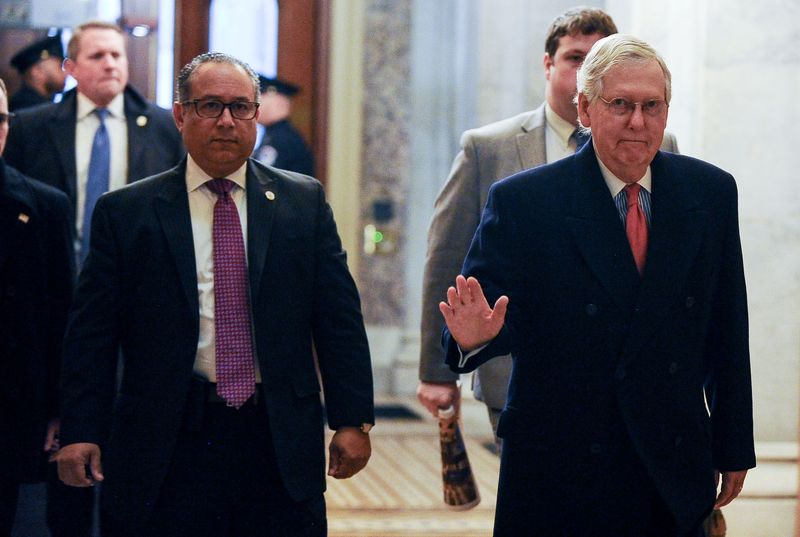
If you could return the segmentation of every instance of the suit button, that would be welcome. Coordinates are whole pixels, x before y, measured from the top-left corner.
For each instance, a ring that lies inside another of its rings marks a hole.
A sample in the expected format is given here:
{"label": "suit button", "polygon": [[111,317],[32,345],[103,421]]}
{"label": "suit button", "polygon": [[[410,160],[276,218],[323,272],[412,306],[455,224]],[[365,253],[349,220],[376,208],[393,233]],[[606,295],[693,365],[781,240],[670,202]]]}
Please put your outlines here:
{"label": "suit button", "polygon": [[679,448],[682,443],[682,437],[680,436],[676,436],[674,440],[674,444],[675,448]]}
{"label": "suit button", "polygon": [[593,454],[599,454],[603,452],[604,450],[602,445],[598,443],[592,443],[590,446],[590,452]]}
{"label": "suit button", "polygon": [[16,294],[16,290],[14,286],[10,285],[6,288],[6,295],[10,297],[14,297]]}
{"label": "suit button", "polygon": [[598,306],[592,303],[590,303],[586,305],[585,310],[587,314],[587,315],[592,316],[596,315],[598,312]]}
{"label": "suit button", "polygon": [[691,296],[690,296],[686,298],[685,304],[687,309],[691,309],[695,304],[695,298]]}
{"label": "suit button", "polygon": [[669,371],[670,375],[674,375],[677,371],[678,367],[678,365],[676,362],[672,362],[669,366]]}
{"label": "suit button", "polygon": [[624,367],[625,366],[620,365],[616,370],[615,374],[615,378],[620,381],[623,380],[626,376],[626,371]]}

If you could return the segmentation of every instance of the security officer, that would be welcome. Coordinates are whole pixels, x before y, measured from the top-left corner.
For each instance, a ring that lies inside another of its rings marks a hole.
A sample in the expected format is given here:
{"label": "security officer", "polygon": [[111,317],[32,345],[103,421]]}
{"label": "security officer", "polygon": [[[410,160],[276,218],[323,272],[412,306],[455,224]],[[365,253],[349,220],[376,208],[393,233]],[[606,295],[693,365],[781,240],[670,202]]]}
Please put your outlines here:
{"label": "security officer", "polygon": [[62,68],[64,54],[60,33],[40,40],[27,46],[15,54],[11,59],[10,64],[20,73],[23,82],[22,87],[9,99],[9,109],[13,111],[52,101],[54,95],[62,91],[66,76]]}

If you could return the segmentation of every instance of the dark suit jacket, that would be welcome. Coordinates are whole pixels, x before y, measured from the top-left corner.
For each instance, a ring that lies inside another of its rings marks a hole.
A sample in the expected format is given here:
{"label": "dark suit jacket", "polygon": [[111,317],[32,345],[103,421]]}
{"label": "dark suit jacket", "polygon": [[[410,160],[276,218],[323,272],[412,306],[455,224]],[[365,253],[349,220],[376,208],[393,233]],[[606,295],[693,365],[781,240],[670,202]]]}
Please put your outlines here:
{"label": "dark suit jacket", "polygon": [[[178,167],[105,195],[98,201],[93,218],[90,252],[82,271],[66,338],[63,383],[62,443],[91,442],[102,445],[104,470],[104,516],[106,527],[133,533],[149,514],[172,457],[181,455],[173,452],[187,398],[198,341],[199,312],[196,267],[183,161]],[[331,212],[320,184],[312,178],[268,168],[250,159],[247,172],[248,264],[255,341],[278,468],[289,493],[298,501],[323,492],[325,485],[323,416],[312,344],[318,360],[328,421],[332,428],[374,421],[370,361],[357,290],[350,275]],[[117,399],[114,392],[118,345],[122,348],[124,371]]]}
{"label": "dark suit jacket", "polygon": [[[77,91],[73,89],[65,94],[61,102],[20,111],[12,121],[4,155],[8,163],[27,175],[53,186],[66,193],[74,208],[77,202],[76,181],[75,136],[77,105]],[[177,164],[184,155],[183,145],[170,112],[148,102],[129,85],[124,94],[128,136],[128,183],[156,174]]]}
{"label": "dark suit jacket", "polygon": [[44,97],[31,87],[25,84],[23,84],[21,88],[13,95],[8,99],[9,111],[16,112],[22,109],[32,107],[50,102],[50,100]]}
{"label": "dark suit jacket", "polygon": [[47,421],[58,416],[58,382],[62,340],[74,283],[74,262],[69,203],[64,193],[25,177],[0,159],[0,476],[25,481],[40,479],[39,473]]}
{"label": "dark suit jacket", "polygon": [[[561,509],[573,509],[593,480],[613,480],[626,470],[606,463],[628,437],[683,532],[711,509],[715,492],[713,470],[744,470],[754,465],[746,296],[738,227],[736,184],[730,174],[693,158],[659,152],[652,163],[652,218],[646,268],[640,280],[616,207],[603,179],[591,143],[578,154],[547,166],[523,172],[494,185],[461,273],[478,277],[491,304],[503,293],[511,299],[503,332],[477,355],[460,365],[456,343],[445,333],[449,364],[459,371],[471,370],[490,357],[512,352],[513,366],[507,407],[501,417],[497,433],[505,439],[500,487],[546,500],[551,493],[544,483],[557,483],[568,499]],[[517,523],[534,526],[559,514],[533,511]],[[514,506],[518,496],[502,494],[498,502],[498,521]],[[710,418],[703,399],[704,386],[709,398]],[[601,506],[609,498],[590,498]]]}

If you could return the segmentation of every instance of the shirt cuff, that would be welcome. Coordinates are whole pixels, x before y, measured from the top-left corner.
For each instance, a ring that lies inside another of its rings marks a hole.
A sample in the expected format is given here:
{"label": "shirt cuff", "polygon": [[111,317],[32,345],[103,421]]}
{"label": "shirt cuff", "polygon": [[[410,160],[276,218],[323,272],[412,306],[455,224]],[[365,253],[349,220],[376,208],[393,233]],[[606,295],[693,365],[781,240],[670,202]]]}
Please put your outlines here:
{"label": "shirt cuff", "polygon": [[457,346],[459,353],[459,361],[458,365],[459,369],[464,368],[466,363],[470,358],[474,356],[487,347],[490,343],[487,343],[471,351],[464,355],[463,351],[460,346]]}

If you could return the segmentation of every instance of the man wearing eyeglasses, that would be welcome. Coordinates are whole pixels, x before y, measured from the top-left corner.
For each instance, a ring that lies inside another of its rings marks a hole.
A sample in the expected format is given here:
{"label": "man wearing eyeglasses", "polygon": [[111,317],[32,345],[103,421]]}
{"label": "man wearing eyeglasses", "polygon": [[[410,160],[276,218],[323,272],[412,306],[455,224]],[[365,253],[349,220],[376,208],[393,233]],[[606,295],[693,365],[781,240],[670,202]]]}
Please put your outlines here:
{"label": "man wearing eyeglasses", "polygon": [[447,324],[445,343],[448,363],[456,372],[470,371],[494,356],[511,353],[514,361],[507,405],[497,426],[503,445],[495,526],[495,536],[557,535],[694,537],[703,535],[700,525],[713,508],[727,505],[741,492],[748,469],[755,465],[746,294],[738,226],[736,185],[731,175],[703,161],[660,151],[671,95],[671,76],[662,58],[646,42],[619,33],[595,42],[578,73],[578,113],[581,124],[591,131],[591,142],[572,157],[513,176],[493,186],[463,269],[440,308]]}
{"label": "man wearing eyeglasses", "polygon": [[[92,229],[92,246],[81,274],[65,346],[59,474],[67,484],[84,488],[102,480],[102,529],[111,536],[186,537],[323,537],[326,531],[324,427],[319,378],[324,389],[326,422],[335,432],[330,443],[329,476],[346,479],[363,469],[371,453],[369,431],[374,421],[370,357],[357,293],[321,184],[307,176],[269,167],[249,158],[255,140],[259,93],[258,78],[248,65],[228,55],[207,52],[186,65],[179,74],[173,115],[189,154],[177,167],[104,196],[97,203]],[[119,394],[114,396],[116,346],[120,345],[124,361]]]}

